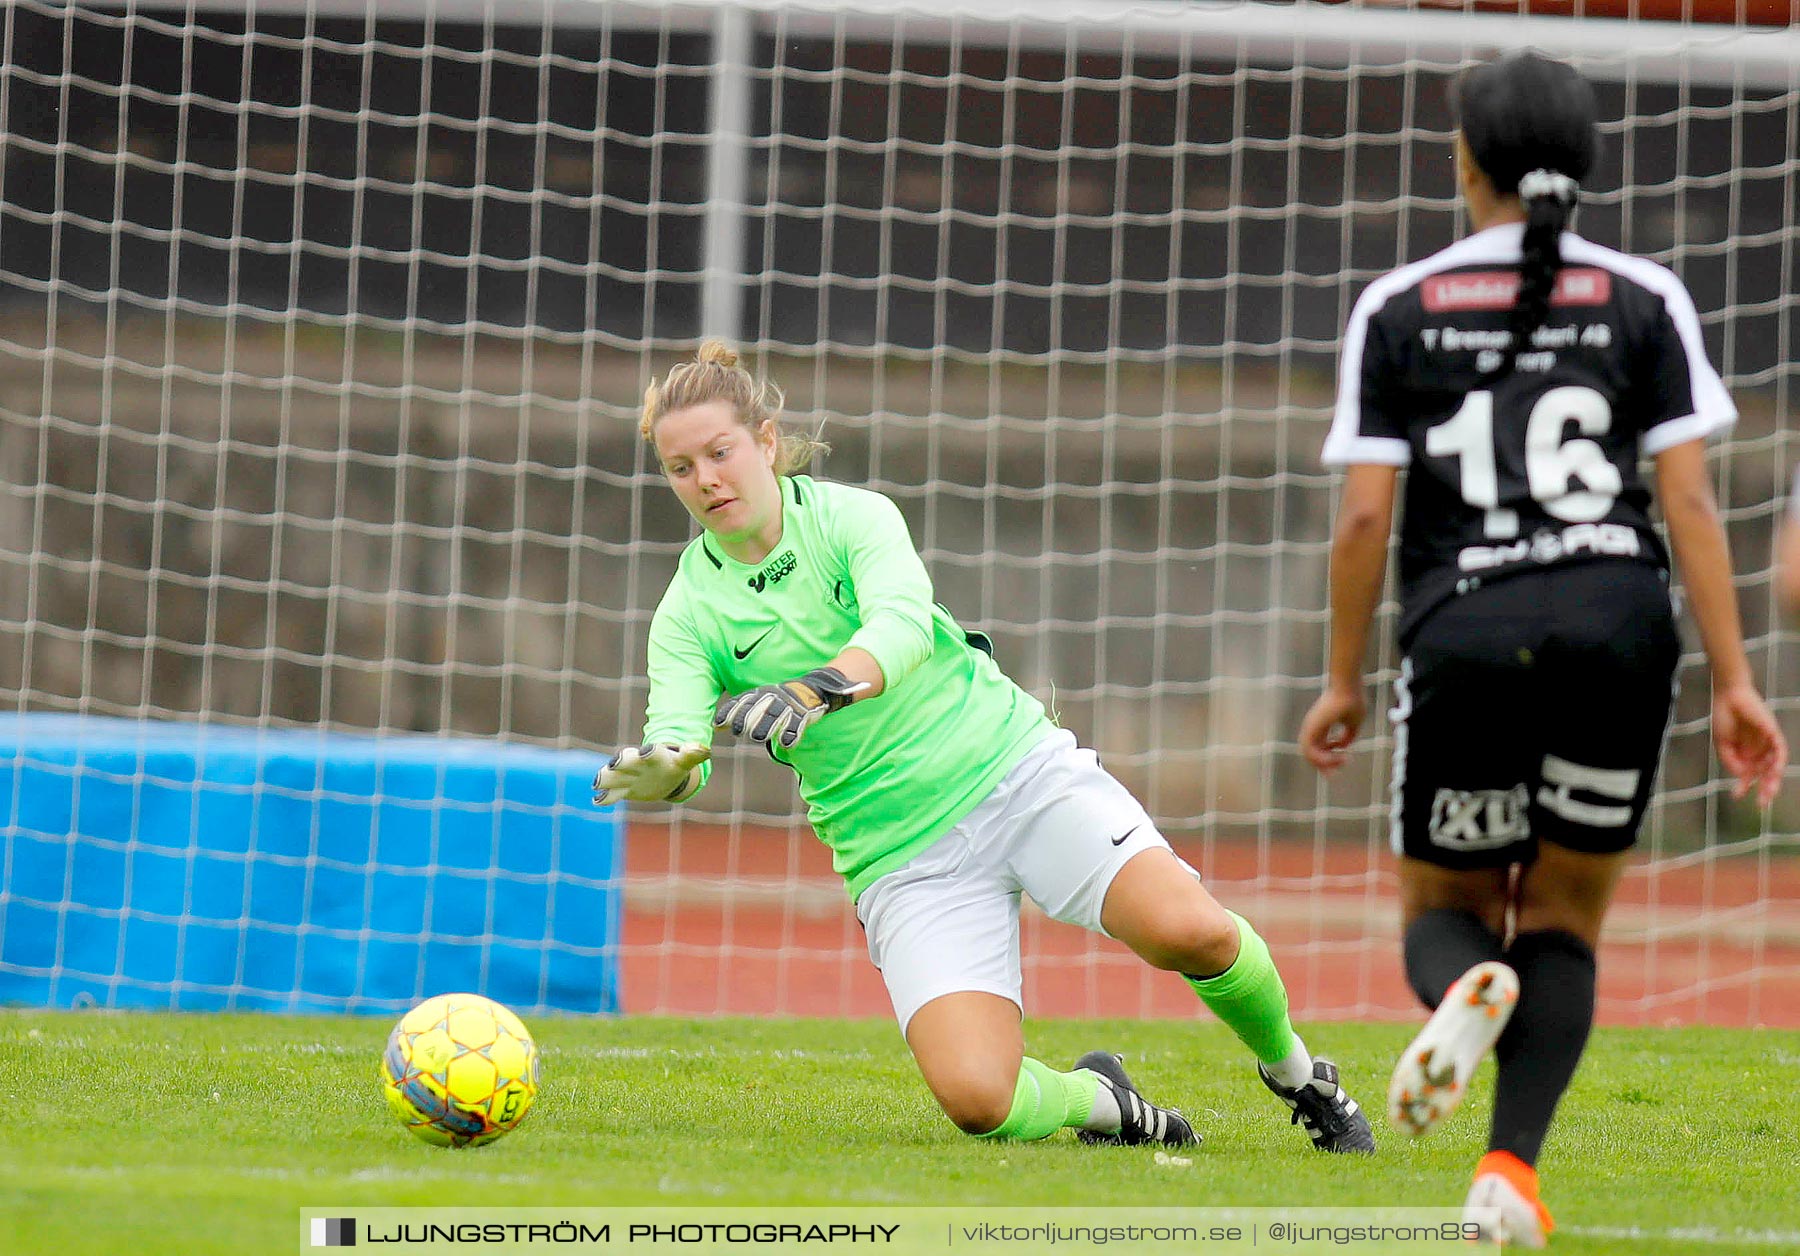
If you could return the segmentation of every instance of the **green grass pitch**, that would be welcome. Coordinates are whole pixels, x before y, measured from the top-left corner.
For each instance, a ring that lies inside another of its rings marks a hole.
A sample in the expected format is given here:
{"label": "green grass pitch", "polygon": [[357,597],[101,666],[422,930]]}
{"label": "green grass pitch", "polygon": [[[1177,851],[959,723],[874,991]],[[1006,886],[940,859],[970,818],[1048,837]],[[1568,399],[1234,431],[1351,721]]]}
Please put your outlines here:
{"label": "green grass pitch", "polygon": [[[1206,1139],[1185,1168],[1156,1164],[1152,1149],[1083,1147],[1067,1131],[1039,1145],[998,1145],[961,1137],[936,1110],[890,1022],[533,1018],[545,1079],[537,1106],[518,1130],[486,1148],[448,1152],[411,1139],[388,1114],[375,1077],[388,1019],[14,1010],[0,1011],[0,1209],[8,1252],[56,1255],[294,1252],[299,1209],[332,1205],[856,1205],[956,1204],[1304,1207],[1457,1206],[1485,1132],[1492,1066],[1486,1065],[1466,1110],[1434,1138],[1412,1142],[1377,1128],[1380,1152],[1368,1160],[1317,1155],[1255,1078],[1243,1050],[1215,1023],[1042,1021],[1026,1026],[1031,1051],[1060,1066],[1096,1045],[1121,1051],[1147,1094],[1185,1108]],[[1771,1030],[1599,1030],[1540,1167],[1560,1228],[1552,1247],[1558,1253],[1800,1252],[1800,1141],[1792,1108],[1800,1036]],[[1410,1026],[1330,1024],[1304,1027],[1310,1046],[1339,1060],[1350,1091],[1379,1113],[1388,1067]]]}

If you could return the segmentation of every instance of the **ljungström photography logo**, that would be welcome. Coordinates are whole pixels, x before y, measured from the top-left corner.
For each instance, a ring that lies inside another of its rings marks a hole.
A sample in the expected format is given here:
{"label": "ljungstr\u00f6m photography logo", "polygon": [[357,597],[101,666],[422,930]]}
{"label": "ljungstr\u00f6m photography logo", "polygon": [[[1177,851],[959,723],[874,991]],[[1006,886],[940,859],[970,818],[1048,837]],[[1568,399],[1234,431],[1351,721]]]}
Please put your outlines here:
{"label": "ljungstr\u00f6m photography logo", "polygon": [[354,1218],[312,1218],[311,1223],[311,1247],[344,1247],[356,1245],[356,1224]]}

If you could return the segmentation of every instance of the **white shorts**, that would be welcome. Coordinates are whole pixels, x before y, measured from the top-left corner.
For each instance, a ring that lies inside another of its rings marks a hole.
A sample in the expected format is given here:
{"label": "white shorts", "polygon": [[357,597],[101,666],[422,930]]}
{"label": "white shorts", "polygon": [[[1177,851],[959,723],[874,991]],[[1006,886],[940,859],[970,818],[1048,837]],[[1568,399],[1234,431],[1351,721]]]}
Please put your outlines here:
{"label": "white shorts", "polygon": [[907,864],[876,879],[858,899],[857,912],[866,932],[870,955],[886,984],[902,1034],[919,1007],[941,995],[969,991],[993,993],[1022,1006],[1019,918],[1021,892],[1026,893],[1052,918],[1103,933],[1100,920],[1104,896],[1118,870],[1141,851],[1169,845],[1141,804],[1101,767],[1094,751],[1078,748],[1071,733],[1060,729],[1033,748],[965,818]]}

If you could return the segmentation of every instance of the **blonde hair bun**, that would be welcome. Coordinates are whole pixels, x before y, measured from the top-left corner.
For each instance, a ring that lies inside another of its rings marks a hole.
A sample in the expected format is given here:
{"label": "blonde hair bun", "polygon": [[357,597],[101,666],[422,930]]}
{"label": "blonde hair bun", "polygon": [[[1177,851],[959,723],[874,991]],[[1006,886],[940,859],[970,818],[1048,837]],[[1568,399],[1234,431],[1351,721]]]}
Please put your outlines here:
{"label": "blonde hair bun", "polygon": [[705,365],[716,365],[728,369],[736,367],[739,361],[738,355],[725,341],[717,339],[708,339],[702,343],[696,356],[698,362]]}

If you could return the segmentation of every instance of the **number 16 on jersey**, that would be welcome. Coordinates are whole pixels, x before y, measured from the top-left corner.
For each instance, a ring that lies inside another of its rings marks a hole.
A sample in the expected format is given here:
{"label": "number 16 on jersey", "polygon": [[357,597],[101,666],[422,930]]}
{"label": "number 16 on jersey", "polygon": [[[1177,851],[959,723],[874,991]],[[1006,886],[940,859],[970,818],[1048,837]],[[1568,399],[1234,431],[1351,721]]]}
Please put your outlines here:
{"label": "number 16 on jersey", "polygon": [[[1527,492],[1553,517],[1572,523],[1594,522],[1605,518],[1622,488],[1622,475],[1594,438],[1609,432],[1613,415],[1607,399],[1592,387],[1569,385],[1549,389],[1533,405],[1526,423],[1524,461]],[[1519,535],[1518,512],[1500,506],[1500,481],[1494,431],[1494,394],[1487,389],[1470,392],[1454,416],[1426,433],[1426,452],[1432,455],[1458,458],[1461,496],[1469,505],[1484,510],[1484,535],[1491,540],[1509,540]],[[1565,435],[1572,422],[1578,434]]]}

